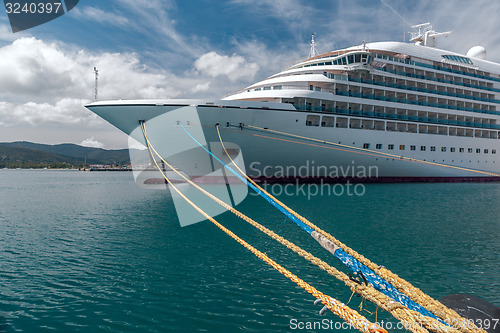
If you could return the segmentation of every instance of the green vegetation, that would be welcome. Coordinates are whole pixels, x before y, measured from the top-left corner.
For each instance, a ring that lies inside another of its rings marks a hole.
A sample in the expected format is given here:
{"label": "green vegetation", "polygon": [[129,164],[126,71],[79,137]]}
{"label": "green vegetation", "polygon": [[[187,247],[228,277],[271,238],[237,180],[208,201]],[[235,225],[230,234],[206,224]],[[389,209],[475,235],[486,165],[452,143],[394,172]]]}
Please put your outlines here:
{"label": "green vegetation", "polygon": [[112,150],[107,150],[99,148],[83,147],[78,145],[72,144],[46,145],[27,142],[14,142],[10,143],[0,143],[0,168],[83,168],[85,164],[98,164],[118,166],[126,165],[130,163],[128,149]]}

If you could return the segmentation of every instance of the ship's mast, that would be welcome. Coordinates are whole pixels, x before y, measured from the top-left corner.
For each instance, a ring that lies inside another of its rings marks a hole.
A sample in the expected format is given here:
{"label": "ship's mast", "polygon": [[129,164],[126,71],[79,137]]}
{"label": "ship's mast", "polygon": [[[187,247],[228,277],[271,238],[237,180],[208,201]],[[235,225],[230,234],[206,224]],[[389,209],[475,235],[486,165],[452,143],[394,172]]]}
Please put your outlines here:
{"label": "ship's mast", "polygon": [[311,42],[311,46],[308,58],[311,58],[317,55],[318,55],[318,53],[315,46],[315,34],[312,34]]}
{"label": "ship's mast", "polygon": [[414,44],[432,47],[436,47],[436,37],[446,36],[452,32],[451,31],[440,33],[437,32],[432,29],[432,25],[428,22],[422,24],[414,25],[410,28],[414,29],[418,29],[418,32],[412,32],[410,41],[416,43]]}

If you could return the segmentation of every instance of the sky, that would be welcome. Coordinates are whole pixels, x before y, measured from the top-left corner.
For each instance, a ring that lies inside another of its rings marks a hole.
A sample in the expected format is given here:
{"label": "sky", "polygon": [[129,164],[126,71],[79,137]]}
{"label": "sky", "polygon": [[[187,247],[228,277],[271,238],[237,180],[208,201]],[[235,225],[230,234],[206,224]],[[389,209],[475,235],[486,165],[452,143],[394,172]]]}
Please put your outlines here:
{"label": "sky", "polygon": [[500,62],[500,23],[497,16],[500,11],[500,1],[485,0],[218,0],[81,0],[74,9],[53,21],[19,33],[12,33],[5,10],[0,12],[0,142],[29,141],[48,144],[73,143],[108,149],[128,147],[127,136],[83,107],[94,99],[94,65],[99,71],[99,99],[178,98],[201,98],[218,99],[278,72],[285,65],[309,54],[311,33],[316,33],[317,49],[320,53],[368,42],[408,40],[411,25],[428,22],[439,32],[453,30],[452,34],[438,41],[438,47],[465,54],[470,47],[480,45],[487,49],[487,60]]}

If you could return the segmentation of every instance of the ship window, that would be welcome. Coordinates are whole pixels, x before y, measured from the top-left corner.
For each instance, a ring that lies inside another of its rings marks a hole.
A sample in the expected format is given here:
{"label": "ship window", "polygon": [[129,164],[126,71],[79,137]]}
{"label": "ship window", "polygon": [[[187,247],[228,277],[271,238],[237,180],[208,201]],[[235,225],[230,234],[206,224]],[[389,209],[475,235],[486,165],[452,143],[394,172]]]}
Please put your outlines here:
{"label": "ship window", "polygon": [[455,147],[454,147],[450,148],[451,153],[452,152],[455,152],[456,151]]}
{"label": "ship window", "polygon": [[459,148],[459,152],[462,153],[464,153],[464,148]]}
{"label": "ship window", "polygon": [[324,127],[334,127],[335,124],[334,117],[328,116],[323,116],[322,119],[321,126]]}
{"label": "ship window", "polygon": [[376,144],[376,149],[382,149],[382,144]]}
{"label": "ship window", "polygon": [[329,62],[325,62],[325,65],[332,65],[332,63],[330,60]]}
{"label": "ship window", "polygon": [[321,91],[321,87],[315,87],[316,92],[317,91]]}
{"label": "ship window", "polygon": [[399,148],[401,150],[405,150],[405,145],[400,145]]}
{"label": "ship window", "polygon": [[436,151],[436,147],[435,146],[431,146],[430,149],[432,151]]}
{"label": "ship window", "polygon": [[416,150],[416,146],[415,145],[411,145],[410,148],[410,150],[415,151]]}
{"label": "ship window", "polygon": [[492,149],[492,154],[496,154],[496,149]]}
{"label": "ship window", "polygon": [[262,89],[260,88],[257,88],[253,90],[257,91],[260,91]]}
{"label": "ship window", "polygon": [[355,57],[355,62],[357,63],[361,62],[361,54],[356,54]]}
{"label": "ship window", "polygon": [[342,62],[341,63],[342,65],[346,65],[347,64],[346,57],[342,57],[342,58],[338,60]]}
{"label": "ship window", "polygon": [[476,149],[476,153],[480,153],[481,151],[481,149]]}
{"label": "ship window", "polygon": [[313,85],[310,85],[309,88],[309,90],[313,90],[314,89]]}
{"label": "ship window", "polygon": [[426,151],[426,146],[421,146],[421,151]]}
{"label": "ship window", "polygon": [[442,147],[441,150],[442,152],[446,152],[447,150],[447,148],[446,147]]}
{"label": "ship window", "polygon": [[276,90],[281,90],[282,88],[282,86],[280,85],[276,86],[274,86],[273,89]]}
{"label": "ship window", "polygon": [[306,118],[306,126],[319,126],[320,122],[320,116],[312,115],[308,115]]}
{"label": "ship window", "polygon": [[474,63],[468,58],[459,56],[449,55],[442,55],[443,58],[454,61],[464,63],[473,65],[472,64]]}
{"label": "ship window", "polygon": [[489,150],[488,149],[484,149],[484,153],[487,154],[489,153]]}
{"label": "ship window", "polygon": [[354,56],[352,55],[350,55],[347,57],[348,61],[349,64],[353,64],[354,62]]}
{"label": "ship window", "polygon": [[369,149],[370,148],[370,144],[368,143],[364,143],[363,146],[364,149]]}
{"label": "ship window", "polygon": [[473,149],[472,148],[468,148],[468,153],[473,153]]}
{"label": "ship window", "polygon": [[271,87],[267,86],[262,89],[264,90],[271,90]]}
{"label": "ship window", "polygon": [[394,148],[394,144],[389,144],[388,147],[389,150],[393,150]]}
{"label": "ship window", "polygon": [[337,117],[336,127],[343,128],[347,128],[348,126],[348,118],[341,117]]}

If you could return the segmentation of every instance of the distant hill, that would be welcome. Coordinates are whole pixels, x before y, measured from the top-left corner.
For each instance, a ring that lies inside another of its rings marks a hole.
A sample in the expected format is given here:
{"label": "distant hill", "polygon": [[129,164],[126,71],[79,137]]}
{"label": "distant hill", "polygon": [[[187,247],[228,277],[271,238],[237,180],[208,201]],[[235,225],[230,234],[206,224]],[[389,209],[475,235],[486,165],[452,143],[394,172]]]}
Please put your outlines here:
{"label": "distant hill", "polygon": [[82,167],[86,160],[87,164],[123,165],[131,163],[130,162],[128,149],[110,150],[99,148],[85,147],[74,144],[66,144],[50,145],[19,141],[21,142],[0,143],[0,168],[8,167],[9,168],[19,167],[23,168],[30,167]]}

